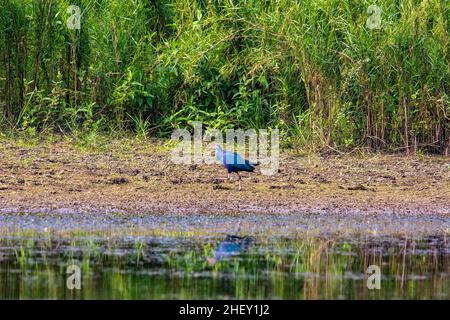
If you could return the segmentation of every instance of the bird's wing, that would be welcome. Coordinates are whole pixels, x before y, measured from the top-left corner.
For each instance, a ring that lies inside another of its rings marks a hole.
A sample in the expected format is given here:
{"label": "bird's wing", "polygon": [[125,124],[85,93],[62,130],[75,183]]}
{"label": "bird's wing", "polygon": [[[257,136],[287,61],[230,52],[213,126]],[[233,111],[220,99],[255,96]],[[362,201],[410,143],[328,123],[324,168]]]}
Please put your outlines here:
{"label": "bird's wing", "polygon": [[248,161],[242,158],[239,154],[227,151],[224,152],[224,156],[223,158],[226,164],[235,165],[243,164],[247,164]]}

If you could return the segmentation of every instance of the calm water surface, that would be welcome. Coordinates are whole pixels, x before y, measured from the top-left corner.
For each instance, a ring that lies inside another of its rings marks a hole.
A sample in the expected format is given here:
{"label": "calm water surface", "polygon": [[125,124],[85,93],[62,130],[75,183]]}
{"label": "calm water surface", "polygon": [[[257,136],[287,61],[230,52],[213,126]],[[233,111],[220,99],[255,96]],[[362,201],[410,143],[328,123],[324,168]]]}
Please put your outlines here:
{"label": "calm water surface", "polygon": [[[272,223],[260,221],[254,216],[242,218],[210,217],[155,217],[146,222],[147,216],[141,221],[126,221],[109,223],[108,219],[90,222],[69,216],[15,215],[9,216],[1,215],[2,227],[0,237],[0,299],[267,299],[450,299],[450,246],[444,229],[435,229],[435,234],[430,234],[429,225],[446,226],[448,220],[440,218],[422,220],[415,218],[405,224],[412,230],[404,229],[403,235],[394,225],[405,223],[404,217],[392,219],[390,224],[372,217],[371,223],[347,223],[342,230],[342,219],[333,221],[330,217],[303,218],[273,217]],[[367,285],[369,274],[365,272],[370,265],[379,266],[381,273],[380,289],[368,290]],[[78,266],[81,273],[81,290],[70,290],[67,285],[70,275],[66,272],[69,265]],[[231,234],[239,234],[243,239],[226,237]],[[325,232],[311,232],[321,227]],[[393,227],[397,232],[387,232]],[[86,233],[89,225],[93,229]],[[375,224],[377,232],[372,231]]]}

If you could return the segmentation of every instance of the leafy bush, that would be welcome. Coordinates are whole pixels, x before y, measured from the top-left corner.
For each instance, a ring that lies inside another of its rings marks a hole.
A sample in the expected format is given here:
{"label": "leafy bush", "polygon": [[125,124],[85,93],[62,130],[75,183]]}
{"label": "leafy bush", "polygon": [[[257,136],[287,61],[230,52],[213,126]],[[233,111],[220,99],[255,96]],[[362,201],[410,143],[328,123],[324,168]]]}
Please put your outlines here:
{"label": "leafy bush", "polygon": [[[269,1],[249,0],[157,0],[153,1],[85,0],[0,0],[0,58],[6,62],[0,65],[0,127],[4,130],[56,130],[66,132],[92,127],[93,122],[99,130],[133,130],[141,135],[150,133],[168,136],[173,129],[184,126],[195,120],[203,120],[205,127],[223,128],[281,128],[284,145],[344,148],[365,144],[369,149],[391,149],[447,151],[450,143],[449,78],[449,24],[450,2],[443,0],[380,0],[374,2],[381,10],[381,29],[370,29],[366,19],[373,19],[373,11],[367,11],[372,1],[346,0]],[[81,30],[68,30],[66,23],[72,13],[67,11],[69,5],[78,5],[82,10]]]}

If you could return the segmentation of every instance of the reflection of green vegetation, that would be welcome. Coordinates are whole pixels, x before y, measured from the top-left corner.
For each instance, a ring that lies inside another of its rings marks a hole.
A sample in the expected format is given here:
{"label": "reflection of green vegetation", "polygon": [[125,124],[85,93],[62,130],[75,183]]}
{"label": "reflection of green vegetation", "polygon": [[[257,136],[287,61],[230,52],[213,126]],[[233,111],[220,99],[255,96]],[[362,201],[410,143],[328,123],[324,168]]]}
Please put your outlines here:
{"label": "reflection of green vegetation", "polygon": [[[411,299],[434,298],[449,299],[449,284],[447,272],[450,260],[443,249],[448,245],[443,241],[432,244],[422,241],[395,241],[387,245],[374,240],[359,244],[355,241],[343,241],[339,239],[304,238],[294,239],[262,239],[246,251],[230,259],[217,261],[213,266],[208,263],[208,258],[213,256],[217,243],[213,241],[203,242],[191,239],[176,240],[169,246],[163,242],[146,241],[142,239],[126,241],[119,239],[96,240],[92,238],[77,237],[67,240],[53,238],[49,235],[41,238],[11,238],[0,240],[0,246],[4,248],[0,262],[0,298],[50,298],[69,299],[74,298],[95,299],[180,298],[289,298],[293,299],[338,298],[362,299],[385,298],[406,298]],[[366,288],[364,272],[370,264],[380,265],[383,274],[382,290],[371,291]],[[82,273],[82,291],[68,290],[65,285],[67,277],[66,268],[70,263],[80,266]]]}

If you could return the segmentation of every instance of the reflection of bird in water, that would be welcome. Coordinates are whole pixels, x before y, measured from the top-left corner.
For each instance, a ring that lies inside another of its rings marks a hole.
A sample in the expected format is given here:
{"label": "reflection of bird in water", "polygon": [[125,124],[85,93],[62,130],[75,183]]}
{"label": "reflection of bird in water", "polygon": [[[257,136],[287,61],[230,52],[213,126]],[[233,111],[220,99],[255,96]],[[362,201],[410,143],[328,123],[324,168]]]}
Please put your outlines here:
{"label": "reflection of bird in water", "polygon": [[252,237],[241,237],[233,235],[227,235],[224,241],[220,242],[214,253],[214,257],[207,258],[208,264],[212,265],[221,260],[225,260],[237,255],[243,251],[248,249],[252,244],[254,240]]}

